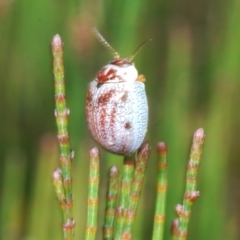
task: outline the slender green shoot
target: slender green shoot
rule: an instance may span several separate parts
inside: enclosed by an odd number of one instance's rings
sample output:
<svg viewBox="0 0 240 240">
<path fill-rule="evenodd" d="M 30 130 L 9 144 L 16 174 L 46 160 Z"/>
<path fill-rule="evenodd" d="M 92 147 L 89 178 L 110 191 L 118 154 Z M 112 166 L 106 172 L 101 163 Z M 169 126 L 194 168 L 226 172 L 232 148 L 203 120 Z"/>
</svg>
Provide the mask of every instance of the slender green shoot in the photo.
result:
<svg viewBox="0 0 240 240">
<path fill-rule="evenodd" d="M 70 145 L 68 130 L 67 130 L 69 110 L 66 105 L 65 90 L 64 76 L 63 53 L 63 44 L 59 35 L 55 35 L 52 42 L 53 65 L 53 69 L 55 85 L 55 97 L 56 107 L 55 114 L 58 132 L 58 140 L 60 148 L 60 159 L 61 173 L 59 171 L 59 179 L 61 174 L 62 180 L 64 192 L 64 196 L 60 202 L 63 213 L 63 234 L 64 240 L 69 240 L 73 239 L 75 222 L 72 216 L 72 184 L 71 169 L 72 165 L 73 153 L 71 150 Z M 59 201 L 58 191 L 61 190 L 56 188 L 60 183 L 54 182 L 54 184 L 58 199 Z"/>
<path fill-rule="evenodd" d="M 139 149 L 138 152 L 136 162 L 136 167 L 135 169 L 133 178 L 132 183 L 130 196 L 129 205 L 126 212 L 125 213 L 125 220 L 124 227 L 122 235 L 122 239 L 127 240 L 128 240 L 132 239 L 134 223 L 135 223 L 137 207 L 139 202 L 140 197 L 143 184 L 143 181 L 148 159 L 150 152 L 150 147 L 148 143 L 143 143 Z"/>
<path fill-rule="evenodd" d="M 85 234 L 85 240 L 94 240 L 96 239 L 97 225 L 97 221 L 98 203 L 98 199 L 99 179 L 99 159 L 100 155 L 99 151 L 96 147 L 90 150 L 90 171 L 89 176 L 88 197 L 87 218 L 87 224 Z"/>
<path fill-rule="evenodd" d="M 120 202 L 119 206 L 116 210 L 116 218 L 115 235 L 115 239 L 121 239 L 122 232 L 123 230 L 125 219 L 125 213 L 127 210 L 128 205 L 129 207 L 129 202 L 131 187 L 133 177 L 135 161 L 133 155 L 129 156 L 125 156 L 124 158 L 122 174 L 121 191 L 120 198 Z"/>
<path fill-rule="evenodd" d="M 175 219 L 172 224 L 172 231 L 173 239 L 181 240 L 185 240 L 187 237 L 188 231 L 188 226 L 191 214 L 191 209 L 193 204 L 199 196 L 199 191 L 196 190 L 197 186 L 197 179 L 199 166 L 202 153 L 205 136 L 204 130 L 202 128 L 197 130 L 194 134 L 190 154 L 190 159 L 188 163 L 186 178 L 186 186 L 184 195 L 183 200 L 183 205 L 178 204 L 175 209 L 179 219 Z"/>
<path fill-rule="evenodd" d="M 109 172 L 109 184 L 107 196 L 106 210 L 105 215 L 105 219 L 103 229 L 103 239 L 105 240 L 109 240 L 113 239 L 114 229 L 114 222 L 116 207 L 117 203 L 117 199 L 119 184 L 119 172 L 117 167 L 116 166 L 112 166 Z"/>
<path fill-rule="evenodd" d="M 64 209 L 64 207 L 66 200 L 64 190 L 62 176 L 62 172 L 60 168 L 59 168 L 55 170 L 52 177 L 53 179 L 53 183 L 56 195 L 59 203 L 62 209 Z"/>
<path fill-rule="evenodd" d="M 166 201 L 166 193 L 168 185 L 167 178 L 167 153 L 168 151 L 166 143 L 162 142 L 161 142 L 157 144 L 158 157 L 159 155 L 158 162 L 158 169 L 157 190 L 157 194 L 155 210 L 154 218 L 154 222 L 153 235 L 152 240 L 163 240 L 164 232 L 165 215 Z"/>
</svg>

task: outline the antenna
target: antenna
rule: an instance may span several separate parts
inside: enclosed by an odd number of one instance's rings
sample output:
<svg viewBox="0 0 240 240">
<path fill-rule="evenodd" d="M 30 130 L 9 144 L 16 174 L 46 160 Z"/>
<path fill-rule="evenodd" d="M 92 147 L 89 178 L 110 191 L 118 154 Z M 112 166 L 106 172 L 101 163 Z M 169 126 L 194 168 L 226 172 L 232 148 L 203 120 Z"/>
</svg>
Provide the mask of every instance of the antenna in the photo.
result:
<svg viewBox="0 0 240 240">
<path fill-rule="evenodd" d="M 135 57 L 137 54 L 145 44 L 153 40 L 151 39 L 149 39 L 145 41 L 139 45 L 139 46 L 133 54 L 128 58 L 129 62 L 132 62 Z"/>
<path fill-rule="evenodd" d="M 120 57 L 120 55 L 115 50 L 105 39 L 101 34 L 97 28 L 95 26 L 92 30 L 94 34 L 101 44 L 111 52 L 114 58 L 115 59 L 119 59 Z"/>
</svg>

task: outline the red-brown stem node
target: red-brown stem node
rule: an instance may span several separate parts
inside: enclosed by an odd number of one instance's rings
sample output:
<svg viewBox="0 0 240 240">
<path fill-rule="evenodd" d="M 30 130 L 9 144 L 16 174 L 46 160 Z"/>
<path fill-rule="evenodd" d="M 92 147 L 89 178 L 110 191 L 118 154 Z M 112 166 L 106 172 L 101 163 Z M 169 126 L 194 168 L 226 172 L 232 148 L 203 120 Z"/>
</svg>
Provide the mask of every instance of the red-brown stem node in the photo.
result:
<svg viewBox="0 0 240 240">
<path fill-rule="evenodd" d="M 171 224 L 171 230 L 170 230 L 172 235 L 175 236 L 177 235 L 179 222 L 178 219 L 174 219 Z"/>
<path fill-rule="evenodd" d="M 116 216 L 121 216 L 123 212 L 123 211 L 122 207 L 117 207 L 116 210 Z"/>
<path fill-rule="evenodd" d="M 164 142 L 159 142 L 157 145 L 157 150 L 159 155 L 166 155 L 168 151 L 168 148 L 166 143 Z"/>
<path fill-rule="evenodd" d="M 64 185 L 70 185 L 72 181 L 72 179 L 70 178 L 65 178 L 64 181 Z"/>
<path fill-rule="evenodd" d="M 65 94 L 61 93 L 59 93 L 55 95 L 55 100 L 59 102 L 61 102 L 65 101 L 66 97 Z"/>
<path fill-rule="evenodd" d="M 165 215 L 163 215 L 155 214 L 154 219 L 155 221 L 159 223 L 163 223 L 165 220 Z"/>
<path fill-rule="evenodd" d="M 167 162 L 159 162 L 158 164 L 158 168 L 159 170 L 163 170 L 163 169 L 167 168 L 168 165 Z"/>
<path fill-rule="evenodd" d="M 98 199 L 93 198 L 89 198 L 88 200 L 88 204 L 91 205 L 97 205 L 98 203 Z"/>
<path fill-rule="evenodd" d="M 65 201 L 60 203 L 62 209 L 68 209 L 72 208 L 73 204 L 73 202 L 72 201 L 68 201 L 68 202 Z"/>
<path fill-rule="evenodd" d="M 103 227 L 103 231 L 104 235 L 108 236 L 113 234 L 113 228 L 109 228 Z"/>
<path fill-rule="evenodd" d="M 87 232 L 91 233 L 92 234 L 96 233 L 97 229 L 98 228 L 93 226 L 91 227 L 87 227 Z"/>
<path fill-rule="evenodd" d="M 63 223 L 63 228 L 67 230 L 68 229 L 72 229 L 75 225 L 75 220 L 73 219 L 67 219 L 67 221 L 64 225 Z"/>
<path fill-rule="evenodd" d="M 66 135 L 58 135 L 58 139 L 59 143 L 66 143 L 64 144 L 68 143 L 69 139 L 70 138 Z"/>
<path fill-rule="evenodd" d="M 99 177 L 89 177 L 89 183 L 93 183 L 92 184 L 100 182 L 99 181 Z"/>
<path fill-rule="evenodd" d="M 187 230 L 182 231 L 178 230 L 177 233 L 177 237 L 184 238 L 185 239 L 186 238 L 188 234 Z"/>
<path fill-rule="evenodd" d="M 168 185 L 166 184 L 164 185 L 157 186 L 157 191 L 161 193 L 164 192 L 166 192 L 167 188 L 168 190 Z"/>
<path fill-rule="evenodd" d="M 132 237 L 133 236 L 129 233 L 125 233 L 122 235 L 122 239 L 125 240 L 130 240 Z"/>
<path fill-rule="evenodd" d="M 192 202 L 196 201 L 196 199 L 200 196 L 200 192 L 198 191 L 195 191 L 191 192 L 186 192 L 184 196 L 184 198 L 188 199 L 191 203 Z"/>
<path fill-rule="evenodd" d="M 136 159 L 132 158 L 132 155 L 131 157 L 127 156 L 125 156 L 124 159 L 124 165 L 127 166 L 125 165 L 131 166 L 135 165 L 135 160 Z"/>
</svg>

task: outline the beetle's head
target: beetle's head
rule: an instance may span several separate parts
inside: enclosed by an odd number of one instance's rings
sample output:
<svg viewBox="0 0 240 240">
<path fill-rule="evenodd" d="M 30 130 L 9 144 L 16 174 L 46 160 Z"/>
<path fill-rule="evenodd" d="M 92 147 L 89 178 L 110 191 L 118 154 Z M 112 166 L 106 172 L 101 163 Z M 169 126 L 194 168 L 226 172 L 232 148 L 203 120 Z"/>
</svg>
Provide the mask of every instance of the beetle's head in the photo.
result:
<svg viewBox="0 0 240 240">
<path fill-rule="evenodd" d="M 127 59 L 116 59 L 105 66 L 98 74 L 96 78 L 96 81 L 99 83 L 111 83 L 116 82 L 114 83 L 121 82 L 135 82 L 138 76 L 138 72 L 133 63 L 131 62 Z"/>
<path fill-rule="evenodd" d="M 120 58 L 120 56 L 113 48 L 104 38 L 97 29 L 98 28 L 93 28 L 93 31 L 98 40 L 103 44 L 103 46 L 110 50 L 114 58 L 114 60 L 104 67 L 98 74 L 95 80 L 99 83 L 120 82 L 127 82 L 136 81 L 138 74 L 137 70 L 132 62 L 136 55 L 145 44 L 151 40 L 152 39 L 143 42 L 132 55 L 128 58 Z"/>
</svg>

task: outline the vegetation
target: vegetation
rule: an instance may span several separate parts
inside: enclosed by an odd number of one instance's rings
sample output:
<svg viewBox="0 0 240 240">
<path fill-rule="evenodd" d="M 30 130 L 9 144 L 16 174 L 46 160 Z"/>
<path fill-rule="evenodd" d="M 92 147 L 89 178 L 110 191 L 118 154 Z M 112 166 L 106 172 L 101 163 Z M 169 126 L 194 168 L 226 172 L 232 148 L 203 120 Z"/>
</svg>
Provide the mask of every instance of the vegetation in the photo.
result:
<svg viewBox="0 0 240 240">
<path fill-rule="evenodd" d="M 112 46 L 123 56 L 130 56 L 141 42 L 150 38 L 154 40 L 136 56 L 135 64 L 140 73 L 146 77 L 146 89 L 149 101 L 150 113 L 149 130 L 146 138 L 152 147 L 152 151 L 146 172 L 134 230 L 134 239 L 147 239 L 152 234 L 156 193 L 157 175 L 156 160 L 158 156 L 154 148 L 159 140 L 168 144 L 168 188 L 166 206 L 166 220 L 164 234 L 165 239 L 170 239 L 170 223 L 176 216 L 173 210 L 181 200 L 185 185 L 184 181 L 185 177 L 190 136 L 196 129 L 203 127 L 207 135 L 202 162 L 200 167 L 198 188 L 202 194 L 194 205 L 189 228 L 189 239 L 240 239 L 238 202 L 239 164 L 238 160 L 239 152 L 240 113 L 239 74 L 240 47 L 239 42 L 239 2 L 235 0 L 227 1 L 186 1 L 181 3 L 119 0 L 102 2 L 80 1 L 13 1 L 5 0 L 0 2 L 0 130 L 1 134 L 0 161 L 1 174 L 0 179 L 0 239 L 61 239 L 62 235 L 60 229 L 62 218 L 51 181 L 52 172 L 59 166 L 59 151 L 56 137 L 57 133 L 53 111 L 55 107 L 50 42 L 56 33 L 60 34 L 65 44 L 65 75 L 68 106 L 71 111 L 69 118 L 69 133 L 71 137 L 71 147 L 76 151 L 72 167 L 74 200 L 73 211 L 75 222 L 75 239 L 83 239 L 87 215 L 86 207 L 88 190 L 89 152 L 96 144 L 92 140 L 86 128 L 84 112 L 87 86 L 102 66 L 112 59 L 109 53 L 95 39 L 91 33 L 91 27 L 97 26 Z M 108 153 L 101 149 L 101 159 L 99 194 L 99 204 L 98 225 L 104 227 L 105 201 L 109 168 L 115 164 L 122 174 L 122 158 Z M 102 233 L 99 227 L 97 234 L 98 238 Z"/>
</svg>

